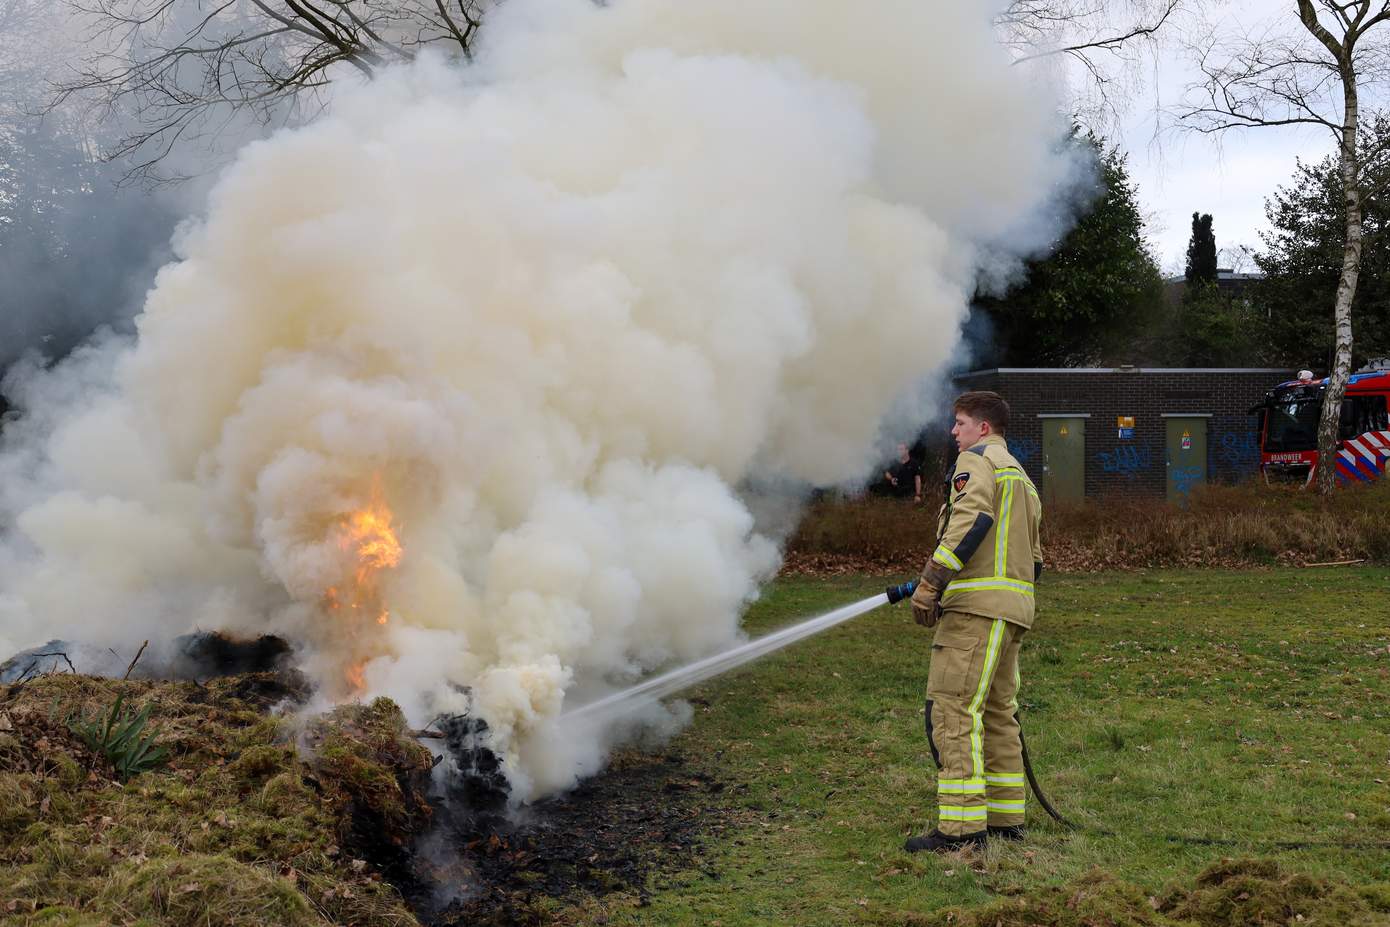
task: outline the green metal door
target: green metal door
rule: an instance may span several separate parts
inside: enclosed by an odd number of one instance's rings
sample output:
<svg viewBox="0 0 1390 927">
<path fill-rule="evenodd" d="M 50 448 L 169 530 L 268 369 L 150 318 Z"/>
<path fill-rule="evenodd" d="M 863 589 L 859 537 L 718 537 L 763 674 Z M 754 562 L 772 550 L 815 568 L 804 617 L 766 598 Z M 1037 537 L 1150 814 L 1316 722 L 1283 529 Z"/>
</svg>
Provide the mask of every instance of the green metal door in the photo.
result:
<svg viewBox="0 0 1390 927">
<path fill-rule="evenodd" d="M 1074 502 L 1084 499 L 1085 457 L 1085 418 L 1043 418 L 1043 490 L 1045 504 L 1050 505 L 1056 502 Z"/>
<path fill-rule="evenodd" d="M 1207 419 L 1203 417 L 1170 417 L 1166 420 L 1166 448 L 1167 496 L 1170 501 L 1184 502 L 1193 488 L 1206 483 L 1207 442 Z"/>
</svg>

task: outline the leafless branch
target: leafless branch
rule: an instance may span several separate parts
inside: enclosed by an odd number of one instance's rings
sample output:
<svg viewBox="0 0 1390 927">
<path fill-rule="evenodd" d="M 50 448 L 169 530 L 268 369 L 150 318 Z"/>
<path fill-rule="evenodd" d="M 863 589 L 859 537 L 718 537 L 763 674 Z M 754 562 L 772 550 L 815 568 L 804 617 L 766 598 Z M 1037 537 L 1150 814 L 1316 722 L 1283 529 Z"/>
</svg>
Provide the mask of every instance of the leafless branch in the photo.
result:
<svg viewBox="0 0 1390 927">
<path fill-rule="evenodd" d="M 127 680 L 142 656 L 149 643 L 147 638 L 142 644 L 134 657 L 128 666 L 127 670 L 123 676 L 123 680 Z"/>
<path fill-rule="evenodd" d="M 66 0 L 74 15 L 87 25 L 86 43 L 91 52 L 71 66 L 70 76 L 55 85 L 48 110 L 80 101 L 129 128 L 102 152 L 108 158 L 130 159 L 130 179 L 158 182 L 182 176 L 169 170 L 168 157 L 179 143 L 198 141 L 214 146 L 227 125 L 247 117 L 264 126 L 279 126 L 323 109 L 323 89 L 347 72 L 371 78 L 381 67 L 414 59 L 420 46 L 443 42 L 464 58 L 469 55 L 488 0 L 459 0 L 450 8 L 440 0 Z M 0 0 L 0 18 L 8 4 L 19 0 Z"/>
<path fill-rule="evenodd" d="M 1044 57 L 1065 54 L 1085 60 L 1086 53 L 1099 50 L 1114 51 L 1135 39 L 1152 36 L 1159 32 L 1182 5 L 1182 0 L 1168 0 L 1158 11 L 1156 18 L 1136 23 L 1114 34 L 1098 35 L 1076 43 L 1055 48 L 1047 48 L 1017 57 L 1014 63 L 1020 63 Z M 1019 7 L 1034 6 L 1026 0 L 1016 0 L 1010 7 L 1010 12 Z M 1056 23 L 1065 20 L 1055 14 L 1047 18 L 1048 22 Z"/>
<path fill-rule="evenodd" d="M 62 651 L 53 651 L 49 652 L 41 652 L 29 654 L 31 661 L 21 674 L 19 680 L 21 682 L 25 681 L 29 678 L 31 673 L 39 666 L 40 658 L 47 657 L 61 657 L 68 667 L 71 673 L 75 674 L 78 672 L 66 653 Z"/>
<path fill-rule="evenodd" d="M 995 20 L 1002 41 L 1013 51 L 1015 65 L 1046 66 L 1050 61 L 1063 67 L 1073 91 L 1073 115 L 1095 126 L 1120 125 L 1126 107 L 1145 82 L 1145 67 L 1156 63 L 1163 38 L 1181 27 L 1179 21 L 1203 7 L 1208 0 L 1010 0 Z"/>
</svg>

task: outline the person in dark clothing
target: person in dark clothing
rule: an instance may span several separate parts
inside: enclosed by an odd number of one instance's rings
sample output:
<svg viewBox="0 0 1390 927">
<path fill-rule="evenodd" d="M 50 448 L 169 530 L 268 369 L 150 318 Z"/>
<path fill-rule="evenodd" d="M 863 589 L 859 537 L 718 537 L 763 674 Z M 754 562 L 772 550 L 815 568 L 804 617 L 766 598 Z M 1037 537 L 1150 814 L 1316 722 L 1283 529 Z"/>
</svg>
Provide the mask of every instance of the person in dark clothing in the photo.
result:
<svg viewBox="0 0 1390 927">
<path fill-rule="evenodd" d="M 905 443 L 898 443 L 898 458 L 884 473 L 888 494 L 901 498 L 906 498 L 910 495 L 916 502 L 920 502 L 922 497 L 922 477 L 921 464 L 911 456 L 909 446 Z"/>
</svg>

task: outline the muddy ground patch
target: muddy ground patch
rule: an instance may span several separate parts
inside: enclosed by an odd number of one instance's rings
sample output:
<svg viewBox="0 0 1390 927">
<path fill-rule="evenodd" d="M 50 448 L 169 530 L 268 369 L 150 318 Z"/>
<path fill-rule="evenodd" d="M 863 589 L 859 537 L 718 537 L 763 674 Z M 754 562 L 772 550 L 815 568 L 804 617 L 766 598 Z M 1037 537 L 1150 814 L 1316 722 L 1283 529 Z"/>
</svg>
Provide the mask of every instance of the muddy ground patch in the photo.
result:
<svg viewBox="0 0 1390 927">
<path fill-rule="evenodd" d="M 725 783 L 695 768 L 679 754 L 648 754 L 630 751 L 618 755 L 605 771 L 563 795 L 532 805 L 510 821 L 489 820 L 432 833 L 420 842 L 415 883 L 402 886 L 426 924 L 445 926 L 462 925 L 543 924 L 562 908 L 612 896 L 639 908 L 646 903 L 652 878 L 661 871 L 700 868 L 715 876 L 705 858 L 707 847 L 734 825 L 738 814 Z"/>
</svg>

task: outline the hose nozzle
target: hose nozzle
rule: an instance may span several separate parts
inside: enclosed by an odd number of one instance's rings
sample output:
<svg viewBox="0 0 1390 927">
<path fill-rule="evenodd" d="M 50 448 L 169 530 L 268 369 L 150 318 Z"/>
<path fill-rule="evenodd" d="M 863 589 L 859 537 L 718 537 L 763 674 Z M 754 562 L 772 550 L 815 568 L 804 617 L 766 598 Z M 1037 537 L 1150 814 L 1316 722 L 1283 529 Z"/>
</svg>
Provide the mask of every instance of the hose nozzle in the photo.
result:
<svg viewBox="0 0 1390 927">
<path fill-rule="evenodd" d="M 885 590 L 889 604 L 895 604 L 904 599 L 911 597 L 919 583 L 915 580 L 896 585 L 890 586 Z"/>
</svg>

